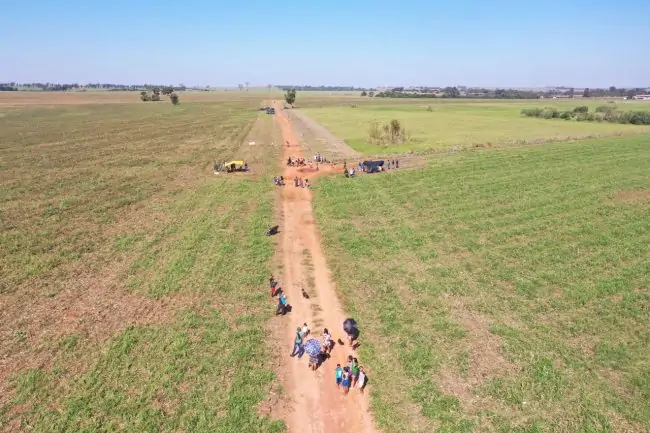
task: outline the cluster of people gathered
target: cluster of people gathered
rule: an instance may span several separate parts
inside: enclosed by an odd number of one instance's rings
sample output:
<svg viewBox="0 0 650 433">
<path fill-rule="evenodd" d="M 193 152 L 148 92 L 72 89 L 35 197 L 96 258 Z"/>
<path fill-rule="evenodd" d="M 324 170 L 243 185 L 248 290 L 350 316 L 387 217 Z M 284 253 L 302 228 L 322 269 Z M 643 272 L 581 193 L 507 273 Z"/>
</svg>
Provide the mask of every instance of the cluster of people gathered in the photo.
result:
<svg viewBox="0 0 650 433">
<path fill-rule="evenodd" d="M 310 184 L 308 179 L 296 176 L 294 179 L 294 183 L 295 187 L 309 188 Z"/>
<path fill-rule="evenodd" d="M 285 185 L 285 181 L 283 176 L 274 176 L 273 181 L 276 186 L 283 186 Z"/>
<path fill-rule="evenodd" d="M 324 328 L 320 338 L 314 338 L 306 321 L 302 326 L 297 327 L 290 357 L 297 357 L 301 360 L 306 352 L 309 357 L 308 368 L 313 371 L 317 370 L 321 364 L 330 358 L 332 351 L 337 345 L 328 329 Z M 348 394 L 351 388 L 357 387 L 360 393 L 364 392 L 367 381 L 366 373 L 356 357 L 349 355 L 345 367 L 337 363 L 334 372 L 336 385 L 344 395 Z M 275 278 L 271 275 L 269 282 L 271 297 L 278 296 L 277 315 L 284 315 L 291 310 L 284 292 Z M 347 335 L 349 346 L 354 350 L 357 346 L 357 341 L 359 334 L 356 322 L 352 319 L 347 319 L 343 324 L 344 331 Z M 338 339 L 338 345 L 346 345 L 342 340 Z M 307 294 L 303 291 L 303 296 L 308 298 Z"/>
<path fill-rule="evenodd" d="M 307 165 L 306 160 L 305 158 L 299 158 L 290 156 L 287 161 L 287 166 L 298 167 L 302 167 Z"/>
<path fill-rule="evenodd" d="M 319 153 L 317 153 L 313 156 L 314 162 L 319 163 L 323 163 L 327 162 L 327 161 L 326 157 L 323 156 Z"/>
</svg>

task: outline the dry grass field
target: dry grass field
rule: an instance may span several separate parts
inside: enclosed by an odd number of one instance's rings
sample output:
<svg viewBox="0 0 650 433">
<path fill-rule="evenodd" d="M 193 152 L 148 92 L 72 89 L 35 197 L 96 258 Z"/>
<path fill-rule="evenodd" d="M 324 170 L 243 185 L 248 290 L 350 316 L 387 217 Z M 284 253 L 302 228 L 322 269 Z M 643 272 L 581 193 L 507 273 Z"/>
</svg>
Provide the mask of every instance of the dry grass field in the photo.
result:
<svg viewBox="0 0 650 433">
<path fill-rule="evenodd" d="M 256 409 L 273 384 L 261 327 L 271 312 L 258 289 L 269 271 L 268 263 L 273 247 L 263 234 L 273 215 L 273 190 L 269 178 L 278 158 L 271 141 L 278 133 L 271 117 L 256 113 L 261 95 L 217 93 L 181 94 L 181 105 L 139 102 L 138 93 L 0 93 L 0 373 L 0 431 L 267 431 L 281 431 L 282 424 L 259 416 Z M 216 177 L 212 172 L 212 159 L 244 158 L 252 165 L 252 174 Z"/>
</svg>

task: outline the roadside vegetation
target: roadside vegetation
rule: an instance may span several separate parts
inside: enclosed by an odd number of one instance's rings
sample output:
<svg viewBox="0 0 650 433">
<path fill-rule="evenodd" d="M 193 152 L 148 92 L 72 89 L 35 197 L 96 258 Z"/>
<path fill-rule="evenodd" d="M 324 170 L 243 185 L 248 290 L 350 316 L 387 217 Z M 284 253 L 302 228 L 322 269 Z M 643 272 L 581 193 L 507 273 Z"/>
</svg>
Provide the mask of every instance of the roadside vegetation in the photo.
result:
<svg viewBox="0 0 650 433">
<path fill-rule="evenodd" d="M 594 113 L 589 112 L 589 107 L 585 105 L 576 107 L 571 110 L 561 111 L 554 107 L 532 108 L 522 110 L 521 115 L 529 117 L 535 117 L 547 119 L 558 119 L 582 121 L 591 121 L 638 125 L 650 125 L 650 111 L 618 111 L 616 104 L 597 106 Z"/>
<path fill-rule="evenodd" d="M 0 431 L 68 432 L 130 431 L 137 432 L 226 432 L 241 431 L 282 432 L 285 425 L 257 412 L 270 395 L 277 393 L 267 342 L 262 329 L 271 314 L 264 291 L 259 290 L 268 275 L 273 245 L 263 234 L 272 220 L 274 193 L 270 179 L 278 157 L 272 146 L 248 146 L 248 139 L 274 136 L 272 116 L 257 114 L 260 99 L 232 97 L 228 100 L 184 103 L 177 108 L 167 104 L 99 104 L 0 109 L 0 224 L 0 301 L 2 305 L 0 349 Z M 213 158 L 245 157 L 253 167 L 252 174 L 214 177 L 211 168 Z"/>
<path fill-rule="evenodd" d="M 642 432 L 650 430 L 650 366 L 650 315 L 650 218 L 650 140 L 645 136 L 439 155 L 426 170 L 364 176 L 352 181 L 343 177 L 321 178 L 315 188 L 315 209 L 331 269 L 348 312 L 359 321 L 362 329 L 360 353 L 370 377 L 373 415 L 383 432 L 551 432 L 555 431 Z"/>
</svg>

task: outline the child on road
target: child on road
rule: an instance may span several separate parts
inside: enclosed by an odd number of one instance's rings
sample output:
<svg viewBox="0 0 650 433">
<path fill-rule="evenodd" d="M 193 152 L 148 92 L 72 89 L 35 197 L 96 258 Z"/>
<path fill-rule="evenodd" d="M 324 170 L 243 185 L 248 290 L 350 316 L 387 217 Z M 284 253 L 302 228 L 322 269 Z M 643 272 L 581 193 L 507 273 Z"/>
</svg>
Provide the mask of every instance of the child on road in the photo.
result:
<svg viewBox="0 0 650 433">
<path fill-rule="evenodd" d="M 351 382 L 350 372 L 348 367 L 345 367 L 343 371 L 342 380 L 343 393 L 346 395 L 349 393 Z"/>
<path fill-rule="evenodd" d="M 340 387 L 342 382 L 343 370 L 340 364 L 337 364 L 336 367 L 335 371 L 336 377 L 336 381 L 337 387 L 341 388 Z"/>
</svg>

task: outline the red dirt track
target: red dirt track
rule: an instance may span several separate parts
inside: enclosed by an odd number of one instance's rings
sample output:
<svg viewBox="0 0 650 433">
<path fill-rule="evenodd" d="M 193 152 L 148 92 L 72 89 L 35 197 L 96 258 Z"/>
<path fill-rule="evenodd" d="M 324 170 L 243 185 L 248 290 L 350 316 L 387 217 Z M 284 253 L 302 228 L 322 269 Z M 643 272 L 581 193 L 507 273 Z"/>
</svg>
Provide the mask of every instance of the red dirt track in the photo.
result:
<svg viewBox="0 0 650 433">
<path fill-rule="evenodd" d="M 283 266 L 281 285 L 293 310 L 281 319 L 286 325 L 286 353 L 282 353 L 282 368 L 287 370 L 285 388 L 288 392 L 290 411 L 286 418 L 290 432 L 301 433 L 313 432 L 360 433 L 375 433 L 368 407 L 367 390 L 362 395 L 357 388 L 352 388 L 346 397 L 336 385 L 334 369 L 338 362 L 344 367 L 348 355 L 356 356 L 349 346 L 336 345 L 329 360 L 325 361 L 315 373 L 308 369 L 308 355 L 301 359 L 289 357 L 296 328 L 307 321 L 312 333 L 311 337 L 321 340 L 322 329 L 328 328 L 334 340 L 346 339 L 341 325 L 346 318 L 337 298 L 320 242 L 320 236 L 313 216 L 311 191 L 306 188 L 296 188 L 292 182 L 295 176 L 311 179 L 319 175 L 330 173 L 342 168 L 327 164 L 321 166 L 317 172 L 308 168 L 285 167 L 283 174 L 288 184 L 283 188 L 281 201 L 282 219 L 280 226 L 280 247 Z M 283 166 L 289 156 L 302 157 L 302 151 L 288 119 L 279 104 L 275 104 L 277 121 L 280 125 L 285 142 L 283 160 Z M 305 289 L 311 298 L 305 299 L 301 293 L 301 289 Z M 313 275 L 313 286 L 309 287 L 309 279 Z M 305 258 L 311 258 L 311 265 Z"/>
</svg>

